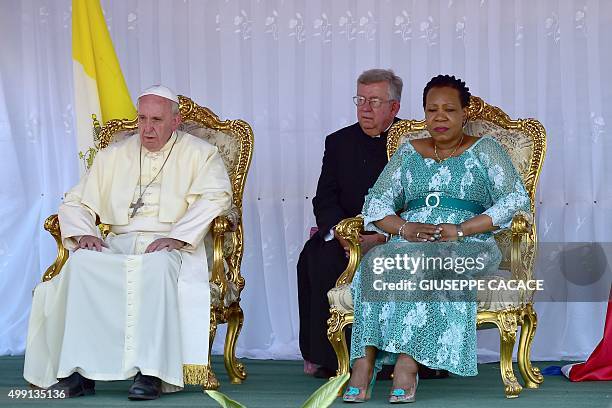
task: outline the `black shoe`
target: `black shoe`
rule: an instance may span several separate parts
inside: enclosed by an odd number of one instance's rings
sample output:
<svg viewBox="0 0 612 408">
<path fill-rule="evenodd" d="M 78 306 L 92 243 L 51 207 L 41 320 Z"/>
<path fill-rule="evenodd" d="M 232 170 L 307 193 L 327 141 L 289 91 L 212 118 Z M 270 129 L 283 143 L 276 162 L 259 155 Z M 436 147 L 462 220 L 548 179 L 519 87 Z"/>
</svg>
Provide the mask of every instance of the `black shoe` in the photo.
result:
<svg viewBox="0 0 612 408">
<path fill-rule="evenodd" d="M 420 379 L 440 379 L 449 377 L 449 373 L 447 370 L 433 369 L 423 365 L 419 364 L 418 369 L 418 374 Z"/>
<path fill-rule="evenodd" d="M 128 398 L 131 400 L 153 400 L 159 398 L 161 394 L 161 379 L 152 376 L 142 375 L 139 371 L 134 378 L 134 382 L 128 392 Z"/>
<path fill-rule="evenodd" d="M 69 398 L 95 394 L 95 381 L 85 378 L 77 372 L 75 372 L 68 377 L 59 379 L 59 382 L 50 387 L 49 390 L 64 391 L 64 398 Z"/>
<path fill-rule="evenodd" d="M 317 378 L 328 379 L 336 375 L 336 371 L 323 366 L 319 366 L 313 374 L 313 377 Z"/>
</svg>

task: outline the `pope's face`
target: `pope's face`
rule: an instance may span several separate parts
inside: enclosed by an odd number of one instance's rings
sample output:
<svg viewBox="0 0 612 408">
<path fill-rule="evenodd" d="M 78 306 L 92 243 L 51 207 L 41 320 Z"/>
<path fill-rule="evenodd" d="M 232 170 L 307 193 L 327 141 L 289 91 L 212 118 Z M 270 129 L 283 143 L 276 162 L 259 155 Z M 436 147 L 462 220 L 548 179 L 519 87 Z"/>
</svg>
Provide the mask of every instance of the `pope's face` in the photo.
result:
<svg viewBox="0 0 612 408">
<path fill-rule="evenodd" d="M 140 98 L 138 102 L 138 125 L 141 143 L 149 151 L 156 152 L 162 149 L 169 139 L 180 123 L 180 115 L 172 113 L 172 102 L 165 98 L 155 95 L 145 95 Z"/>
</svg>

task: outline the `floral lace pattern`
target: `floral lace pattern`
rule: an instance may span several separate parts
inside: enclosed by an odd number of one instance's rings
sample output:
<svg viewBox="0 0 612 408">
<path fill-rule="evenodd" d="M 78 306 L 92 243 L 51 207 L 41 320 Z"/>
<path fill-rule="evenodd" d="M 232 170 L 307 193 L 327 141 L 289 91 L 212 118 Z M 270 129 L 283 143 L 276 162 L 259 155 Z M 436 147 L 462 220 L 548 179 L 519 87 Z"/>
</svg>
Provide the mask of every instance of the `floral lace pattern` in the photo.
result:
<svg viewBox="0 0 612 408">
<path fill-rule="evenodd" d="M 460 223 L 475 216 L 471 211 L 449 209 L 441 206 L 407 210 L 407 203 L 435 191 L 443 197 L 459 198 L 477 203 L 486 208 L 484 214 L 490 216 L 494 225 L 502 228 L 508 228 L 516 211 L 529 211 L 530 201 L 521 178 L 506 150 L 492 137 L 485 135 L 460 155 L 438 163 L 432 159 L 422 157 L 410 143 L 404 143 L 390 160 L 366 198 L 363 210 L 365 229 L 379 231 L 373 222 L 399 212 L 402 218 L 410 222 L 445 223 Z M 365 281 L 372 258 L 390 256 L 399 252 L 414 254 L 427 254 L 433 244 L 408 242 L 396 236 L 387 243 L 374 248 L 365 256 L 356 272 L 351 288 L 355 309 L 351 349 L 351 361 L 364 356 L 366 346 L 374 346 L 379 350 L 376 363 L 378 369 L 383 364 L 394 364 L 398 353 L 405 353 L 431 368 L 444 369 L 459 375 L 476 375 L 476 301 L 440 302 L 433 294 L 432 301 L 400 301 L 366 301 L 362 294 L 361 280 Z M 501 254 L 491 232 L 465 237 L 465 243 L 477 243 L 489 270 L 496 270 L 501 260 Z M 467 257 L 472 253 L 467 244 L 457 243 L 457 253 Z"/>
</svg>

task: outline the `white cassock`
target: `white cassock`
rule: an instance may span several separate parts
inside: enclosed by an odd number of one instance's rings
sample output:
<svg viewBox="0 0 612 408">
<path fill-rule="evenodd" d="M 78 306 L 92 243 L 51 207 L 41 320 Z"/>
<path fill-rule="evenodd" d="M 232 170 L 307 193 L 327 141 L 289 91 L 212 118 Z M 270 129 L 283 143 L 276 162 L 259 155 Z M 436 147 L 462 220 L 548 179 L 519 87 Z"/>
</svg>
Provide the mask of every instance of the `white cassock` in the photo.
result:
<svg viewBox="0 0 612 408">
<path fill-rule="evenodd" d="M 164 393 L 179 390 L 188 376 L 189 382 L 207 376 L 210 308 L 209 276 L 203 240 L 213 219 L 231 206 L 231 183 L 217 148 L 189 134 L 177 131 L 159 152 L 149 152 L 142 147 L 142 170 L 139 169 L 140 140 L 136 134 L 99 152 L 89 172 L 67 195 L 58 212 L 64 247 L 73 251 L 82 235 L 101 235 L 95 224 L 96 215 L 112 228 L 105 241 L 108 247 L 101 252 L 82 249 L 72 253 L 59 274 L 49 281 L 41 283 L 35 289 L 29 325 L 23 377 L 32 384 L 45 388 L 76 371 L 93 380 L 124 380 L 139 372 L 161 378 Z M 143 254 L 150 243 L 160 237 L 171 237 L 188 243 L 181 249 Z M 136 202 L 142 193 L 143 205 L 132 219 L 130 204 Z"/>
</svg>

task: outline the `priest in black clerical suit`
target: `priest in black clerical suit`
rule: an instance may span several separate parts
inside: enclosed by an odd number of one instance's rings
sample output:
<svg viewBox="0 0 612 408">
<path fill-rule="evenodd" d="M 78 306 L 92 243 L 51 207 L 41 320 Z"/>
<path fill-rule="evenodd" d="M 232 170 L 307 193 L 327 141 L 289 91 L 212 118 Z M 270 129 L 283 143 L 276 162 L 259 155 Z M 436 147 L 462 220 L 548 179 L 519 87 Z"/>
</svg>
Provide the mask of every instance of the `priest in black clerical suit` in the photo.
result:
<svg viewBox="0 0 612 408">
<path fill-rule="evenodd" d="M 319 367 L 314 376 L 327 377 L 336 373 L 337 359 L 326 333 L 329 308 L 327 293 L 334 286 L 337 279 L 347 266 L 346 242 L 334 235 L 334 227 L 342 220 L 360 214 L 368 189 L 372 187 L 387 162 L 386 146 L 388 130 L 396 119 L 400 106 L 402 80 L 390 70 L 372 69 L 361 74 L 357 81 L 357 94 L 353 99 L 357 109 L 357 123 L 334 132 L 326 138 L 322 167 L 313 204 L 318 230 L 305 245 L 297 264 L 300 325 L 299 343 L 302 355 L 305 361 Z M 366 252 L 369 248 L 385 241 L 385 236 L 380 234 L 362 235 L 362 251 Z"/>
</svg>

